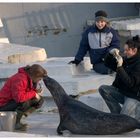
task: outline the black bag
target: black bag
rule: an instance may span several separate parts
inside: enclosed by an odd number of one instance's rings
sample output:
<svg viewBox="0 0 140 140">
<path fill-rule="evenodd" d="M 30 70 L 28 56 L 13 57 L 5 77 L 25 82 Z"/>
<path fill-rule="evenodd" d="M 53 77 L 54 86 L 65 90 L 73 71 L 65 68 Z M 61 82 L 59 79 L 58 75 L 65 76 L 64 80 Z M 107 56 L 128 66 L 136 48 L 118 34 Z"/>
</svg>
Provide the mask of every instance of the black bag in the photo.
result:
<svg viewBox="0 0 140 140">
<path fill-rule="evenodd" d="M 108 53 L 105 57 L 104 59 L 104 63 L 106 67 L 110 68 L 111 70 L 116 71 L 117 65 L 116 59 L 112 54 Z"/>
</svg>

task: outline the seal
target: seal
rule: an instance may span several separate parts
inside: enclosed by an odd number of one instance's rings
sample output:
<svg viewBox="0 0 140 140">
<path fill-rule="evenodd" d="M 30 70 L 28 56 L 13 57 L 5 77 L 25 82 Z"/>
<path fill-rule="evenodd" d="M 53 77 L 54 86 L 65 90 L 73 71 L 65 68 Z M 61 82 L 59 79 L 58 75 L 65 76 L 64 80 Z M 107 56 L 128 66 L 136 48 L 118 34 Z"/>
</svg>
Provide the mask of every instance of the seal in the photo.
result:
<svg viewBox="0 0 140 140">
<path fill-rule="evenodd" d="M 56 132 L 59 134 L 63 134 L 64 129 L 65 130 L 69 130 L 69 131 L 74 134 L 91 135 L 110 135 L 119 134 L 132 131 L 136 129 L 140 129 L 140 123 L 135 119 L 126 115 L 122 114 L 117 114 L 107 113 L 100 111 L 97 110 L 67 95 L 66 93 L 60 84 L 55 80 L 47 76 L 43 78 L 43 80 L 46 86 L 52 95 L 56 104 L 58 108 L 60 118 L 60 122 Z"/>
</svg>

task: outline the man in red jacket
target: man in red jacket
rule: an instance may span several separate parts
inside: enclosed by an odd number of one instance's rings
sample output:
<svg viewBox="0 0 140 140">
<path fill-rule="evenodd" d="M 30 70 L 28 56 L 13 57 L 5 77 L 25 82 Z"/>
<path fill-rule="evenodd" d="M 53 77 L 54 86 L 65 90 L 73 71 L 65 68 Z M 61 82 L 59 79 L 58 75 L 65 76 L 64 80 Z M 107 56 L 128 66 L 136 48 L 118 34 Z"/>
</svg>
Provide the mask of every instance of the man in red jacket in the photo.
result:
<svg viewBox="0 0 140 140">
<path fill-rule="evenodd" d="M 12 76 L 6 81 L 4 85 L 0 91 L 0 111 L 16 111 L 17 113 L 17 117 L 15 126 L 15 130 L 25 130 L 27 126 L 27 124 L 22 124 L 20 121 L 23 115 L 25 115 L 27 111 L 28 111 L 32 108 L 36 109 L 40 107 L 43 103 L 43 98 L 38 94 L 40 93 L 42 89 L 41 88 L 39 89 L 36 88 L 37 83 L 45 76 L 47 75 L 47 71 L 41 66 L 37 64 L 33 64 L 32 66 L 28 66 L 20 68 L 19 68 L 17 73 Z"/>
</svg>

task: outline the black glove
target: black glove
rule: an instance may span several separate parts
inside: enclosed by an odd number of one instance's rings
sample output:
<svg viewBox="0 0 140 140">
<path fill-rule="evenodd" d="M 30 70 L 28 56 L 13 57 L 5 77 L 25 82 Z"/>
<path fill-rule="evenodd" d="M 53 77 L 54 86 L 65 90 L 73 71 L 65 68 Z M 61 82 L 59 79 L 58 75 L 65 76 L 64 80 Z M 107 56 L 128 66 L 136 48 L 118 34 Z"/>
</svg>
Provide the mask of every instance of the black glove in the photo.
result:
<svg viewBox="0 0 140 140">
<path fill-rule="evenodd" d="M 68 64 L 75 64 L 76 66 L 82 61 L 80 61 L 76 59 L 74 59 L 74 60 L 69 62 Z"/>
</svg>

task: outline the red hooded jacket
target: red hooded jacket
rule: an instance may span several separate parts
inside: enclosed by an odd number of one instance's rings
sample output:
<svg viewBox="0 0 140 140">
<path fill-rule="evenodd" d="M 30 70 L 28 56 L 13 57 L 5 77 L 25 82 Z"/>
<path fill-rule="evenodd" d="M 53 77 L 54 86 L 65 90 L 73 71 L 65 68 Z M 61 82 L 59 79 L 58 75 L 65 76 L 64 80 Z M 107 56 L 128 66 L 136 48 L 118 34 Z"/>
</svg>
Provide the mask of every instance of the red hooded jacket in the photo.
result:
<svg viewBox="0 0 140 140">
<path fill-rule="evenodd" d="M 17 73 L 9 78 L 5 83 L 3 87 L 0 91 L 0 106 L 4 106 L 5 105 L 11 100 L 15 100 L 17 103 L 24 102 L 31 99 L 36 96 L 36 91 L 33 87 L 33 84 L 31 79 L 24 69 L 25 68 L 19 68 Z"/>
</svg>

